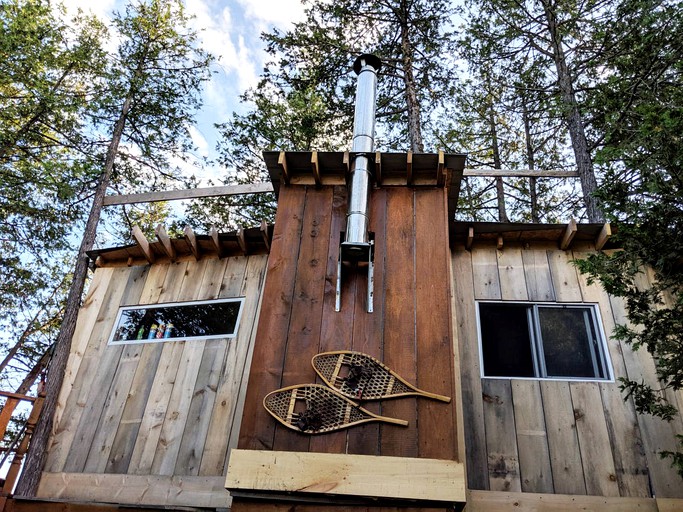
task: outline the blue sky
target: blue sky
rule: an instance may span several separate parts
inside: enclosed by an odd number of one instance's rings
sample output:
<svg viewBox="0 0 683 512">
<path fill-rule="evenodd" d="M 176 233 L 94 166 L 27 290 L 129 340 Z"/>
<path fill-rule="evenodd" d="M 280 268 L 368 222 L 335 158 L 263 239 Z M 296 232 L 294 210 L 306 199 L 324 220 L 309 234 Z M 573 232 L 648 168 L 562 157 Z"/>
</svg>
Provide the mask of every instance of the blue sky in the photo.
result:
<svg viewBox="0 0 683 512">
<path fill-rule="evenodd" d="M 303 16 L 303 7 L 300 0 L 184 0 L 187 12 L 195 16 L 194 28 L 198 31 L 202 47 L 217 57 L 212 80 L 206 84 L 204 92 L 204 107 L 198 116 L 197 125 L 192 129 L 193 139 L 198 149 L 197 157 L 215 157 L 216 131 L 213 124 L 228 120 L 232 112 L 243 108 L 239 103 L 240 94 L 256 83 L 266 57 L 259 34 L 275 27 L 286 29 L 295 21 L 301 20 Z M 78 8 L 92 12 L 105 21 L 114 10 L 123 10 L 125 0 L 62 0 L 68 10 L 74 13 Z M 225 169 L 206 168 L 202 178 L 218 177 L 225 173 Z"/>
</svg>

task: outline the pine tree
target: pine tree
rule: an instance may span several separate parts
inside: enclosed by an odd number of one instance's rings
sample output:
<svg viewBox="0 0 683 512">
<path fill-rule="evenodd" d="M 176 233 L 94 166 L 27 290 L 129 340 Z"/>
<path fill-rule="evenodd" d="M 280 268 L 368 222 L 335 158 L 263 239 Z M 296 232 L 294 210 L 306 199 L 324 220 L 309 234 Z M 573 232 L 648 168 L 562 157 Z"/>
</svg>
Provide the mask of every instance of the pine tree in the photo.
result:
<svg viewBox="0 0 683 512">
<path fill-rule="evenodd" d="M 169 172 L 169 156 L 185 151 L 190 143 L 187 127 L 200 103 L 199 93 L 202 82 L 207 79 L 209 56 L 196 47 L 196 34 L 187 28 L 188 19 L 180 2 L 172 0 L 148 0 L 129 4 L 123 14 L 117 13 L 112 20 L 120 38 L 117 53 L 111 56 L 94 100 L 97 108 L 94 124 L 109 130 L 101 172 L 98 177 L 92 205 L 79 250 L 61 329 L 55 345 L 55 351 L 48 375 L 45 406 L 31 443 L 22 478 L 17 488 L 18 495 L 34 495 L 46 455 L 45 450 L 74 330 L 81 297 L 87 275 L 88 260 L 86 253 L 93 245 L 105 193 L 111 181 L 115 167 L 137 172 L 127 178 L 135 179 L 147 172 Z"/>
</svg>

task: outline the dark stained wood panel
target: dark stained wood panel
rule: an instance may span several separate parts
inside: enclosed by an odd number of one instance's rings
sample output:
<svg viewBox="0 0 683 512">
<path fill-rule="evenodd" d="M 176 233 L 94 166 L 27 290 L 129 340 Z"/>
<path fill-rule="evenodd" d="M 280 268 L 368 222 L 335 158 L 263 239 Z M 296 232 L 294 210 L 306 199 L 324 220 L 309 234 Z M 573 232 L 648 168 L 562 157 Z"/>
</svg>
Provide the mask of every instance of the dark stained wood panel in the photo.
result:
<svg viewBox="0 0 683 512">
<path fill-rule="evenodd" d="M 280 388 L 282 384 L 282 371 L 286 350 L 285 342 L 291 317 L 297 263 L 299 255 L 306 191 L 305 187 L 291 187 L 281 194 L 268 264 L 267 274 L 249 381 L 246 394 L 244 414 L 240 432 L 239 447 L 245 449 L 273 449 L 275 423 L 262 406 L 263 397 L 272 390 Z"/>
<path fill-rule="evenodd" d="M 456 460 L 458 453 L 455 426 L 455 409 L 452 405 L 455 398 L 455 380 L 453 376 L 453 349 L 451 337 L 450 302 L 449 287 L 442 284 L 449 279 L 449 251 L 444 241 L 448 235 L 445 210 L 446 198 L 444 189 L 415 190 L 415 264 L 416 286 L 415 296 L 416 350 L 416 385 L 426 391 L 451 397 L 451 404 L 423 398 L 418 398 L 419 452 L 420 457 Z"/>
<path fill-rule="evenodd" d="M 414 217 L 414 192 L 407 188 L 400 188 L 389 194 L 387 202 L 387 218 L 391 220 L 387 223 L 386 236 L 387 251 L 386 255 L 385 298 L 384 363 L 409 382 L 416 382 L 415 333 L 415 293 L 414 254 L 415 240 Z M 409 422 L 408 428 L 389 425 L 380 426 L 381 444 L 381 455 L 418 457 L 417 398 L 409 397 L 398 400 L 385 401 L 382 405 L 382 413 L 389 417 L 399 418 Z"/>
<path fill-rule="evenodd" d="M 333 191 L 330 187 L 319 189 L 307 187 L 304 207 L 299 256 L 298 255 L 291 310 L 291 317 L 288 330 L 284 339 L 280 340 L 280 344 L 285 344 L 285 354 L 282 372 L 282 387 L 315 382 L 315 373 L 311 364 L 311 359 L 318 351 L 319 345 L 329 241 Z M 273 449 L 277 450 L 308 451 L 310 438 L 277 424 Z"/>
<path fill-rule="evenodd" d="M 384 330 L 386 259 L 387 249 L 387 203 L 388 191 L 384 189 L 377 189 L 372 192 L 370 206 L 370 222 L 369 229 L 375 236 L 374 281 L 374 290 L 373 313 L 367 313 L 367 272 L 360 272 L 357 278 L 356 299 L 353 326 L 353 350 L 365 353 L 383 361 L 383 354 L 384 344 L 383 340 Z M 348 453 L 357 454 L 380 455 L 380 425 L 376 423 L 370 423 L 348 431 Z M 376 414 L 382 414 L 382 407 L 381 402 L 369 402 L 364 404 L 365 408 Z"/>
</svg>

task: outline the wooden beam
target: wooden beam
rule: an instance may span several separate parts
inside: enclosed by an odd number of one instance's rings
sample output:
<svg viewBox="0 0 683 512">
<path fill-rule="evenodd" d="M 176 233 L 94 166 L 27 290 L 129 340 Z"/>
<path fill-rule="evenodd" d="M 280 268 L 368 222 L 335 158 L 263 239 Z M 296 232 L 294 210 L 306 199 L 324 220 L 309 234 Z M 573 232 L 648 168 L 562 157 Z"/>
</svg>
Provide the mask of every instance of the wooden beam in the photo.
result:
<svg viewBox="0 0 683 512">
<path fill-rule="evenodd" d="M 187 242 L 194 257 L 197 261 L 201 258 L 201 254 L 199 246 L 197 242 L 195 233 L 188 224 L 184 229 L 184 235 Z"/>
<path fill-rule="evenodd" d="M 291 176 L 287 164 L 286 153 L 283 151 L 281 151 L 278 158 L 278 166 L 281 171 L 283 180 L 285 184 L 290 184 Z"/>
<path fill-rule="evenodd" d="M 406 166 L 407 184 L 412 186 L 413 182 L 413 155 L 412 151 L 408 151 L 406 159 Z"/>
<path fill-rule="evenodd" d="M 346 168 L 346 174 L 347 176 L 350 172 L 350 155 L 349 151 L 344 151 L 342 160 L 343 164 Z"/>
<path fill-rule="evenodd" d="M 605 223 L 602 228 L 596 239 L 595 244 L 595 249 L 598 251 L 602 250 L 602 249 L 606 243 L 612 235 L 611 227 L 610 223 Z"/>
<path fill-rule="evenodd" d="M 32 402 L 36 400 L 36 397 L 26 395 L 18 393 L 5 391 L 0 390 L 0 396 L 20 400 L 28 401 Z"/>
<path fill-rule="evenodd" d="M 163 224 L 159 224 L 156 229 L 155 233 L 158 239 L 161 244 L 164 251 L 171 261 L 175 261 L 177 256 L 176 251 L 170 238 L 167 233 Z"/>
<path fill-rule="evenodd" d="M 376 152 L 375 155 L 375 178 L 377 185 L 381 185 L 382 181 L 382 177 L 381 156 L 381 152 Z"/>
<path fill-rule="evenodd" d="M 560 250 L 568 250 L 570 246 L 572 241 L 578 230 L 577 224 L 575 218 L 570 218 L 570 220 L 566 227 L 564 233 L 560 242 Z"/>
<path fill-rule="evenodd" d="M 465 481 L 463 464 L 455 461 L 416 458 L 322 453 L 247 450 L 233 449 L 230 456 L 227 478 L 225 486 L 230 490 L 242 491 L 295 493 L 300 496 L 323 494 L 372 498 L 384 498 L 444 502 L 465 502 Z"/>
<path fill-rule="evenodd" d="M 497 250 L 502 251 L 504 246 L 504 242 L 503 237 L 500 233 L 497 238 Z"/>
<path fill-rule="evenodd" d="M 466 250 L 471 251 L 473 243 L 474 235 L 474 228 L 473 226 L 469 226 L 468 230 L 468 234 L 466 244 Z"/>
<path fill-rule="evenodd" d="M 579 176 L 578 172 L 558 169 L 543 170 L 529 169 L 511 170 L 503 169 L 481 168 L 474 169 L 472 168 L 466 168 L 463 172 L 463 176 L 482 177 L 546 177 L 569 178 L 577 177 Z"/>
<path fill-rule="evenodd" d="M 219 258 L 222 258 L 224 254 L 224 250 L 218 233 L 214 225 L 213 227 L 212 225 L 209 235 L 212 242 Z"/>
<path fill-rule="evenodd" d="M 224 476 L 157 475 L 111 474 L 93 473 L 55 473 L 42 472 L 36 499 L 55 499 L 76 502 L 100 502 L 142 506 L 149 505 L 163 509 L 185 507 L 210 508 L 210 509 L 230 507 L 230 496 L 223 486 L 225 480 Z"/>
<path fill-rule="evenodd" d="M 313 150 L 311 158 L 311 164 L 312 172 L 314 179 L 316 187 L 321 187 L 321 179 L 319 166 L 318 159 L 318 152 Z"/>
<path fill-rule="evenodd" d="M 142 251 L 146 260 L 152 265 L 155 261 L 155 256 L 148 241 L 145 236 L 142 232 L 138 225 L 134 225 L 132 231 L 132 235 L 135 241 Z"/>
<path fill-rule="evenodd" d="M 237 235 L 237 240 L 241 250 L 244 255 L 248 255 L 248 247 L 246 239 L 244 230 L 243 228 L 239 228 L 236 235 Z"/>
<path fill-rule="evenodd" d="M 438 154 L 437 175 L 436 176 L 437 186 L 442 187 L 445 182 L 445 156 L 443 151 L 439 151 Z"/>
<path fill-rule="evenodd" d="M 270 244 L 271 242 L 269 234 L 269 230 L 268 225 L 265 220 L 262 220 L 260 227 L 260 230 L 261 236 L 268 251 L 270 251 Z"/>
<path fill-rule="evenodd" d="M 582 495 L 549 494 L 495 491 L 478 491 L 472 490 L 467 492 L 467 512 L 512 512 L 525 511 L 566 512 L 580 510 L 589 510 L 593 512 L 658 512 L 658 501 L 652 498 L 634 497 L 613 497 Z M 675 500 L 679 507 L 683 504 L 683 500 Z M 674 510 L 682 510 L 678 508 Z"/>
<path fill-rule="evenodd" d="M 271 183 L 259 183 L 254 184 L 222 186 L 179 190 L 174 190 L 134 194 L 105 196 L 103 200 L 103 206 L 166 201 L 191 199 L 231 195 L 240 195 L 273 192 L 273 188 Z"/>
</svg>

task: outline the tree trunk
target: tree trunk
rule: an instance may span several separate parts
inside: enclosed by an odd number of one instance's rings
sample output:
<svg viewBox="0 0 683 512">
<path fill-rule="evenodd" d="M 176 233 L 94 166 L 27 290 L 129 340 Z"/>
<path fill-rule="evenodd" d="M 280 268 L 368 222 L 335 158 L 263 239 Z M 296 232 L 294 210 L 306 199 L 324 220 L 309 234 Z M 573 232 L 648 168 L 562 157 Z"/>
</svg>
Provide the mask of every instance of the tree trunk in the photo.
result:
<svg viewBox="0 0 683 512">
<path fill-rule="evenodd" d="M 124 102 L 119 118 L 115 122 L 112 138 L 108 146 L 104 169 L 100 176 L 81 244 L 78 253 L 73 275 L 73 281 L 68 296 L 62 325 L 55 344 L 54 354 L 49 368 L 46 386 L 46 398 L 43 410 L 31 440 L 23 471 L 15 492 L 19 496 L 34 497 L 36 494 L 42 470 L 46 461 L 48 444 L 53 425 L 53 419 L 67 363 L 88 270 L 88 257 L 85 253 L 93 248 L 105 193 L 108 187 L 115 160 L 125 124 L 132 101 L 130 93 Z"/>
<path fill-rule="evenodd" d="M 526 95 L 522 91 L 522 112 L 525 134 L 527 165 L 530 170 L 535 170 L 535 154 L 531 134 L 531 125 L 529 115 Z M 530 201 L 531 219 L 533 223 L 540 223 L 540 218 L 538 204 L 537 188 L 536 177 L 529 177 L 529 184 Z"/>
<path fill-rule="evenodd" d="M 552 44 L 553 53 L 558 77 L 558 85 L 563 106 L 563 114 L 567 122 L 580 180 L 589 222 L 604 222 L 604 216 L 596 199 L 591 195 L 597 190 L 597 184 L 580 111 L 573 86 L 573 78 L 567 62 L 558 28 L 557 19 L 549 0 L 541 0 L 543 7 Z"/>
<path fill-rule="evenodd" d="M 501 158 L 494 111 L 492 101 L 489 105 L 489 126 L 491 135 L 491 139 L 493 159 L 493 169 L 502 169 L 502 163 Z M 502 177 L 496 177 L 495 180 L 497 199 L 498 221 L 506 223 L 509 221 L 506 210 L 504 191 L 504 182 Z"/>
<path fill-rule="evenodd" d="M 413 49 L 410 40 L 409 28 L 407 21 L 408 12 L 403 12 L 406 19 L 402 20 L 401 33 L 402 61 L 402 67 L 404 79 L 408 121 L 408 134 L 410 142 L 410 150 L 414 152 L 424 153 L 424 146 L 421 131 L 421 114 L 419 101 L 417 96 L 412 59 Z"/>
</svg>

